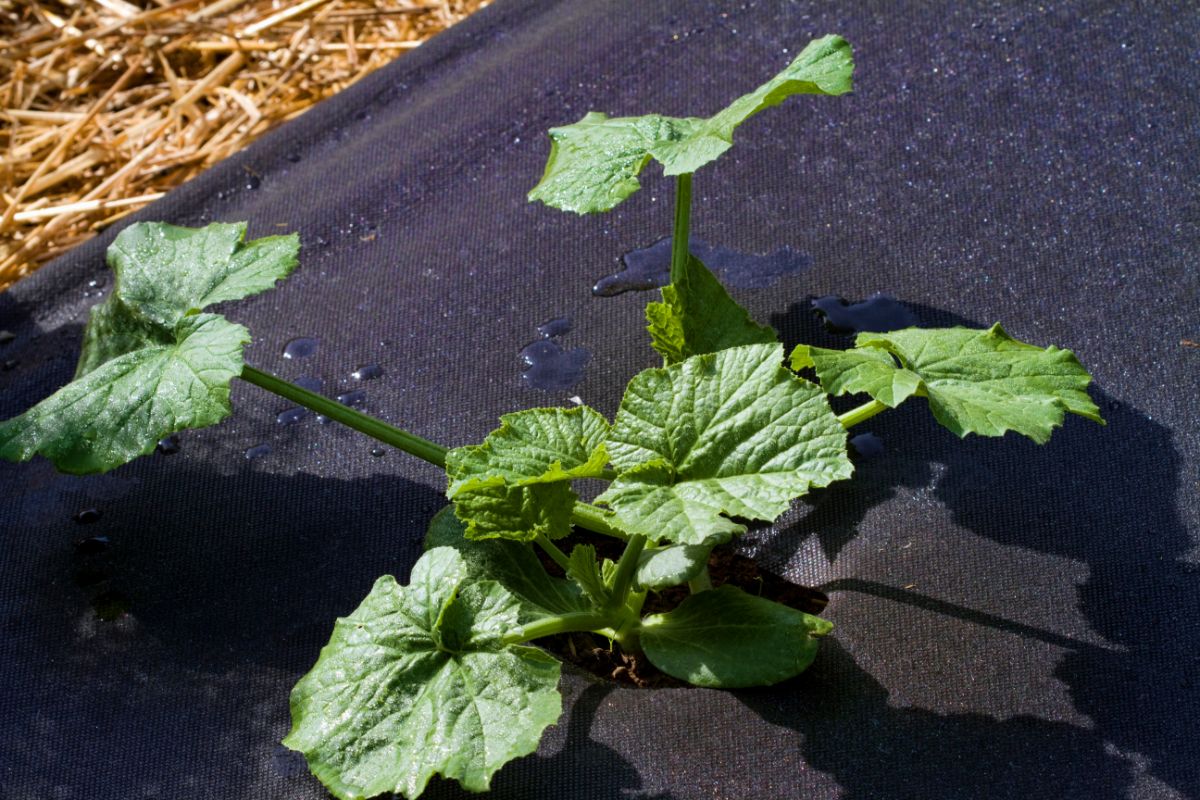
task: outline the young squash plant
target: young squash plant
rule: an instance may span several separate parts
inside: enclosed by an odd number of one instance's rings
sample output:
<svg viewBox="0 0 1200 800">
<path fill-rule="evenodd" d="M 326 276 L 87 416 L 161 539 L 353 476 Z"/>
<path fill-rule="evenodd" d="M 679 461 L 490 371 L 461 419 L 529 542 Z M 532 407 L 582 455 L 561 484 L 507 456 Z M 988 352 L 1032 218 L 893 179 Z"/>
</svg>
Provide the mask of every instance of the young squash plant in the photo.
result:
<svg viewBox="0 0 1200 800">
<path fill-rule="evenodd" d="M 797 675 L 811 663 L 830 622 L 727 585 L 712 589 L 706 571 L 711 548 L 745 531 L 744 521 L 773 521 L 809 490 L 851 477 L 846 429 L 913 397 L 925 397 L 936 421 L 959 435 L 999 436 L 1010 430 L 1044 443 L 1068 412 L 1103 422 L 1085 390 L 1091 378 L 1069 351 L 1020 343 L 1000 329 L 914 329 L 862 335 L 844 352 L 800 345 L 787 357 L 772 330 L 753 321 L 687 247 L 692 173 L 727 151 L 739 123 L 794 94 L 839 95 L 851 90 L 852 58 L 845 40 L 829 35 L 813 42 L 779 75 L 710 118 L 612 118 L 596 113 L 550 132 L 553 144 L 546 171 L 529 198 L 579 213 L 609 210 L 638 189 L 638 172 L 653 158 L 677 181 L 670 283 L 646 310 L 650 340 L 665 364 L 632 377 L 613 421 L 591 408 L 537 408 L 509 414 L 481 444 L 450 450 L 243 363 L 249 332 L 206 308 L 268 289 L 296 268 L 299 243 L 295 235 L 244 241 L 245 224 L 213 224 L 199 230 L 142 222 L 122 230 L 107 252 L 116 280 L 112 296 L 91 311 L 75 380 L 20 416 L 0 423 L 0 457 L 18 461 L 42 454 L 67 473 L 103 472 L 152 451 L 159 440 L 177 431 L 214 424 L 230 414 L 229 384 L 236 376 L 447 470 L 449 506 L 434 517 L 407 586 L 383 576 L 355 612 L 336 622 L 330 642 L 290 696 L 293 726 L 284 744 L 304 754 L 313 773 L 339 798 L 366 798 L 392 791 L 415 799 L 436 773 L 481 792 L 504 763 L 535 751 L 543 731 L 560 717 L 559 661 L 530 643 L 558 633 L 592 631 L 626 652 L 640 652 L 663 672 L 699 686 L 731 688 L 774 684 Z M 590 544 L 565 545 L 576 527 L 619 539 L 625 548 L 616 562 L 599 558 Z M 642 616 L 647 593 L 686 583 L 693 592 L 672 611 Z M 609 483 L 593 504 L 580 501 L 572 483 L 583 479 Z M 865 394 L 866 403 L 838 416 L 828 396 Z M 548 575 L 534 547 L 559 564 L 566 578 Z"/>
</svg>

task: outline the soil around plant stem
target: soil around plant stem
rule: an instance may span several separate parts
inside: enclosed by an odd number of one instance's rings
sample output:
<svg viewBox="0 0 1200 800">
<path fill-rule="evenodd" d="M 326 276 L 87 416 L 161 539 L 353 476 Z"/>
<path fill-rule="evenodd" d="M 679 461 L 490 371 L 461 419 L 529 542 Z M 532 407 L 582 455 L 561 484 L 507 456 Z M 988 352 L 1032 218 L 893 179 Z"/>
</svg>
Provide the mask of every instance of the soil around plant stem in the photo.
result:
<svg viewBox="0 0 1200 800">
<path fill-rule="evenodd" d="M 641 688 L 690 688 L 691 684 L 660 672 L 643 654 L 624 653 L 602 636 L 586 632 L 559 635 L 541 640 L 537 643 L 560 658 L 602 679 Z M 819 590 L 795 584 L 762 568 L 755 560 L 735 552 L 731 545 L 722 545 L 713 549 L 707 566 L 713 587 L 730 584 L 750 593 L 814 615 L 822 613 L 829 598 Z M 690 593 L 686 584 L 648 593 L 642 615 L 668 612 L 678 606 Z M 611 538 L 580 531 L 568 540 L 572 544 L 589 544 L 595 547 L 598 557 L 618 560 L 625 545 Z M 539 549 L 544 567 L 553 575 L 563 577 L 563 570 Z"/>
</svg>

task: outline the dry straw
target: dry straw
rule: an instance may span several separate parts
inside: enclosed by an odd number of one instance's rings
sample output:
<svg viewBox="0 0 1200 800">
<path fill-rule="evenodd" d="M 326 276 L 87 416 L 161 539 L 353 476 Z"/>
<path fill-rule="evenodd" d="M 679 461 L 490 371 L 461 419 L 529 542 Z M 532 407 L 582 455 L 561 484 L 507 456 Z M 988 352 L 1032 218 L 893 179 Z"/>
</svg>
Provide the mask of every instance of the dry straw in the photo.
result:
<svg viewBox="0 0 1200 800">
<path fill-rule="evenodd" d="M 0 0 L 0 185 L 4 210 L 0 218 L 0 289 L 237 150 L 267 130 L 342 89 L 484 5 L 488 0 L 218 0 L 206 4 L 197 0 L 68 0 L 46 3 Z"/>
</svg>

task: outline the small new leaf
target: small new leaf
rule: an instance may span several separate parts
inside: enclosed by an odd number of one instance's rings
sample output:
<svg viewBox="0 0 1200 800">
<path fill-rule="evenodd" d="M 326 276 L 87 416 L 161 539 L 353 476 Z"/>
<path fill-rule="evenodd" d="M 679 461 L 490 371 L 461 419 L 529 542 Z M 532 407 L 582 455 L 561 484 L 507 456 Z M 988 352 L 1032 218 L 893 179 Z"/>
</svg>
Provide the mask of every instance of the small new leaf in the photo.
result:
<svg viewBox="0 0 1200 800">
<path fill-rule="evenodd" d="M 678 363 L 691 356 L 748 344 L 770 344 L 778 341 L 774 331 L 753 321 L 746 310 L 734 301 L 720 282 L 697 258 L 689 255 L 682 280 L 661 289 L 663 302 L 647 304 L 646 314 L 653 347 L 662 355 L 667 365 Z"/>
<path fill-rule="evenodd" d="M 580 544 L 574 547 L 568 560 L 567 575 L 579 586 L 596 609 L 604 607 L 610 596 L 610 588 L 603 574 L 593 546 Z"/>
<path fill-rule="evenodd" d="M 728 516 L 771 521 L 784 512 L 792 500 L 810 490 L 850 476 L 852 468 L 846 452 L 846 434 L 819 387 L 796 377 L 782 366 L 782 345 L 758 343 L 695 356 L 678 364 L 637 374 L 629 383 L 608 441 L 609 454 L 621 474 L 596 501 L 610 506 L 626 529 L 646 535 L 651 540 L 688 544 L 715 544 L 745 530 Z"/>
<path fill-rule="evenodd" d="M 998 324 L 987 330 L 961 328 L 935 329 L 909 329 L 887 333 L 863 333 L 857 337 L 855 349 L 844 352 L 800 345 L 792 355 L 793 369 L 812 366 L 829 394 L 864 393 L 892 408 L 912 395 L 926 395 L 935 420 L 961 437 L 971 433 L 998 437 L 1010 429 L 1044 444 L 1068 412 L 1102 423 L 1099 411 L 1086 392 L 1091 377 L 1070 351 L 1052 347 L 1042 348 L 1012 339 Z"/>
<path fill-rule="evenodd" d="M 653 114 L 639 117 L 611 118 L 602 113 L 590 112 L 575 124 L 551 129 L 552 148 L 543 177 L 529 194 L 529 200 L 539 200 L 553 207 L 580 213 L 608 211 L 640 188 L 637 176 L 652 157 L 661 163 L 667 176 L 691 173 L 722 155 L 732 145 L 734 130 L 749 117 L 796 94 L 840 95 L 850 91 L 853 63 L 849 44 L 839 36 L 830 35 L 811 42 L 784 71 L 710 118 L 676 118 Z"/>
<path fill-rule="evenodd" d="M 642 621 L 641 640 L 646 654 L 653 664 L 664 672 L 698 686 L 717 688 L 734 688 L 771 685 L 797 675 L 810 665 L 818 649 L 818 637 L 827 634 L 833 627 L 828 621 L 725 585 L 715 589 L 691 595 L 672 611 L 647 617 Z"/>
<path fill-rule="evenodd" d="M 338 798 L 359 800 L 392 791 L 415 799 L 435 773 L 455 780 L 470 791 L 487 791 L 493 774 L 509 760 L 534 752 L 544 729 L 561 715 L 561 697 L 556 689 L 561 665 L 538 648 L 502 644 L 502 636 L 518 627 L 519 602 L 495 581 L 472 582 L 462 558 L 451 548 L 435 548 L 425 553 L 413 568 L 409 586 L 400 587 L 390 575 L 379 579 L 358 610 L 337 622 L 331 639 L 311 671 L 296 685 L 291 698 L 293 727 L 283 744 L 304 754 L 312 771 Z"/>
<path fill-rule="evenodd" d="M 215 424 L 229 415 L 229 381 L 243 370 L 242 351 L 250 336 L 244 327 L 202 310 L 209 305 L 267 289 L 295 268 L 299 240 L 294 236 L 279 236 L 242 243 L 246 225 L 215 224 L 198 230 L 157 223 L 138 223 L 123 230 L 108 250 L 108 262 L 117 274 L 113 295 L 91 312 L 75 380 L 23 414 L 0 424 L 0 458 L 24 461 L 39 453 L 53 461 L 60 470 L 79 474 L 108 471 L 152 450 L 160 439 L 179 430 Z"/>
<path fill-rule="evenodd" d="M 682 584 L 696 577 L 707 565 L 709 555 L 712 549 L 712 545 L 672 545 L 664 548 L 648 548 L 641 554 L 635 577 L 635 584 L 642 589 L 660 589 Z"/>
</svg>

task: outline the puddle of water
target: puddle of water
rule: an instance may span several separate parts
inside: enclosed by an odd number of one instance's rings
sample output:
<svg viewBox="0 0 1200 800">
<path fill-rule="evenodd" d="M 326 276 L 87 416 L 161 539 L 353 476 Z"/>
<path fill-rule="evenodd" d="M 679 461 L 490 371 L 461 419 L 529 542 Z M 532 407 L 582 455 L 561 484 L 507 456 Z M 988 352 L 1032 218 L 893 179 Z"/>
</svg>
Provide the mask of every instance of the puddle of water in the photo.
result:
<svg viewBox="0 0 1200 800">
<path fill-rule="evenodd" d="M 591 357 L 591 353 L 584 348 L 566 349 L 553 340 L 543 339 L 532 343 L 523 348 L 519 355 L 526 365 L 521 377 L 524 384 L 531 388 L 550 391 L 572 388 L 582 380 L 585 368 Z"/>
<path fill-rule="evenodd" d="M 815 311 L 822 316 L 826 327 L 830 332 L 844 334 L 867 331 L 874 332 L 887 332 L 914 326 L 918 323 L 916 315 L 905 305 L 891 296 L 881 293 L 876 293 L 866 300 L 852 304 L 837 296 L 832 295 L 812 300 L 812 305 Z"/>
<path fill-rule="evenodd" d="M 784 278 L 797 274 L 811 266 L 812 258 L 785 245 L 768 254 L 746 253 L 719 246 L 710 245 L 703 240 L 692 238 L 689 243 L 690 252 L 705 264 L 725 285 L 740 288 L 766 288 L 774 285 Z M 665 237 L 648 246 L 628 252 L 622 258 L 624 269 L 616 274 L 604 277 L 593 286 L 593 294 L 606 297 L 616 296 L 625 292 L 658 288 L 669 284 L 671 238 Z"/>
</svg>

